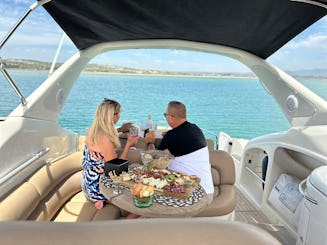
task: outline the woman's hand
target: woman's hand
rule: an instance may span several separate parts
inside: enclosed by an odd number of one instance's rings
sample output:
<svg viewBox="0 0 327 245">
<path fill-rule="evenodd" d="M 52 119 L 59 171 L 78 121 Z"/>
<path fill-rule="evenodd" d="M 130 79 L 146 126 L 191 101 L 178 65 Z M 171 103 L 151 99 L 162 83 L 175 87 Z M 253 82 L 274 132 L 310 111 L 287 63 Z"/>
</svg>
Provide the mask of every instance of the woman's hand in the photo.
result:
<svg viewBox="0 0 327 245">
<path fill-rule="evenodd" d="M 104 169 L 100 167 L 93 167 L 93 170 L 100 174 L 102 174 L 104 171 Z"/>
<path fill-rule="evenodd" d="M 130 148 L 131 147 L 136 145 L 138 141 L 139 137 L 137 136 L 132 136 L 128 135 L 127 141 L 123 151 L 121 154 L 120 158 L 124 159 L 128 159 L 128 152 Z"/>
<path fill-rule="evenodd" d="M 93 158 L 97 161 L 103 161 L 104 159 L 103 153 L 102 155 L 101 153 L 94 151 L 89 152 L 91 153 L 92 158 Z"/>
<path fill-rule="evenodd" d="M 136 145 L 138 141 L 139 137 L 137 136 L 132 136 L 128 135 L 127 141 L 126 143 L 126 147 L 130 148 L 131 147 Z"/>
</svg>

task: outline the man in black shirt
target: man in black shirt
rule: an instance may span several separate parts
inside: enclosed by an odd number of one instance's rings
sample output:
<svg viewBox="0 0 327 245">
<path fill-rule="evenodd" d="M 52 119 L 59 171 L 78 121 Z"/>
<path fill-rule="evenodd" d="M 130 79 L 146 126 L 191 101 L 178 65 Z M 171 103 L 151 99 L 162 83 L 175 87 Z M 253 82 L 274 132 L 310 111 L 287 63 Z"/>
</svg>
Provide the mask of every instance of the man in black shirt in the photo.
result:
<svg viewBox="0 0 327 245">
<path fill-rule="evenodd" d="M 206 141 L 204 136 L 201 130 L 198 126 L 187 121 L 186 116 L 186 109 L 183 103 L 172 101 L 174 102 L 170 102 L 167 108 L 167 112 L 164 114 L 168 123 L 172 128 L 172 130 L 168 131 L 164 136 L 158 148 L 159 150 L 163 150 L 168 149 L 175 157 L 185 155 L 191 153 L 204 147 L 206 147 Z"/>
<path fill-rule="evenodd" d="M 176 171 L 183 172 L 189 175 L 197 175 L 201 180 L 200 184 L 201 184 L 207 193 L 210 200 L 214 191 L 211 172 L 211 166 L 209 160 L 209 154 L 205 138 L 201 130 L 198 126 L 187 121 L 186 112 L 186 108 L 183 103 L 176 101 L 170 101 L 164 114 L 168 123 L 173 128 L 164 135 L 158 148 L 160 150 L 168 149 L 175 157 L 167 167 Z M 146 143 L 156 140 L 147 136 L 145 138 Z"/>
</svg>

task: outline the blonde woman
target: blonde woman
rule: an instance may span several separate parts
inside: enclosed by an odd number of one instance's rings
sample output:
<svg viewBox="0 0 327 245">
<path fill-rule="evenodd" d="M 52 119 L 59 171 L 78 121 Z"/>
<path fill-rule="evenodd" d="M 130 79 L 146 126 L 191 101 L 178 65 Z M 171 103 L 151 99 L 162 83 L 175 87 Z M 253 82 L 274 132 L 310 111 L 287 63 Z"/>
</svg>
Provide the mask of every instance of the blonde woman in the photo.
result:
<svg viewBox="0 0 327 245">
<path fill-rule="evenodd" d="M 83 171 L 82 184 L 82 189 L 85 195 L 90 201 L 94 202 L 97 209 L 102 209 L 107 201 L 107 199 L 99 192 L 99 184 L 100 174 L 103 173 L 103 163 L 118 157 L 115 148 L 120 148 L 120 143 L 117 130 L 115 126 L 120 117 L 121 107 L 119 103 L 113 100 L 108 99 L 104 99 L 97 108 L 95 113 L 94 120 L 87 133 L 86 136 L 84 152 L 82 162 Z M 137 143 L 138 137 L 129 137 L 120 158 L 127 158 L 129 148 Z"/>
</svg>

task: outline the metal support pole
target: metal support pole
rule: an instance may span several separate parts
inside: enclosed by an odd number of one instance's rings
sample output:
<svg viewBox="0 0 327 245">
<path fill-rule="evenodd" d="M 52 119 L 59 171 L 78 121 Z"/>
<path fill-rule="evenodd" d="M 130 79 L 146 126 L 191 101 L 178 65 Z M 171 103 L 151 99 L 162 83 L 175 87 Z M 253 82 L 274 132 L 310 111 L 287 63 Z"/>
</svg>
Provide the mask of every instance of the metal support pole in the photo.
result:
<svg viewBox="0 0 327 245">
<path fill-rule="evenodd" d="M 55 56 L 49 71 L 49 76 L 53 73 L 57 59 L 59 55 L 61 49 L 65 36 L 65 31 L 62 36 L 56 52 Z"/>
<path fill-rule="evenodd" d="M 22 104 L 24 105 L 28 104 L 27 103 L 23 95 L 18 88 L 8 73 L 5 68 L 5 64 L 3 63 L 1 57 L 0 60 L 0 69 L 2 73 L 9 83 L 16 93 L 20 98 Z"/>
<path fill-rule="evenodd" d="M 33 10 L 29 9 L 27 11 L 19 20 L 15 25 L 4 38 L 1 42 L 0 47 L 0 51 L 4 45 L 15 31 L 18 27 L 30 13 Z"/>
<path fill-rule="evenodd" d="M 30 13 L 38 7 L 41 6 L 46 3 L 52 0 L 39 0 L 41 1 L 37 1 L 29 7 L 29 8 L 26 12 L 19 20 L 9 32 L 4 38 L 1 42 L 0 45 L 0 51 L 4 45 L 24 20 Z"/>
</svg>

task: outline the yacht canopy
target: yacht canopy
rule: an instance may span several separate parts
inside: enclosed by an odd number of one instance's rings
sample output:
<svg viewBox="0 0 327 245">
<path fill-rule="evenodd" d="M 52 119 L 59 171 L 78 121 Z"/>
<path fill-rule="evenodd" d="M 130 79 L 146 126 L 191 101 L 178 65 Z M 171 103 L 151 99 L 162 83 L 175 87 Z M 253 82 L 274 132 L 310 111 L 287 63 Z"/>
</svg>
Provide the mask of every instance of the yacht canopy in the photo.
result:
<svg viewBox="0 0 327 245">
<path fill-rule="evenodd" d="M 128 40 L 161 39 L 176 39 L 224 45 L 244 50 L 265 59 L 271 55 L 299 33 L 327 14 L 327 9 L 295 1 L 282 0 L 158 0 L 53 0 L 44 5 L 44 7 L 71 39 L 79 50 L 85 49 L 95 44 L 104 42 Z"/>
</svg>

